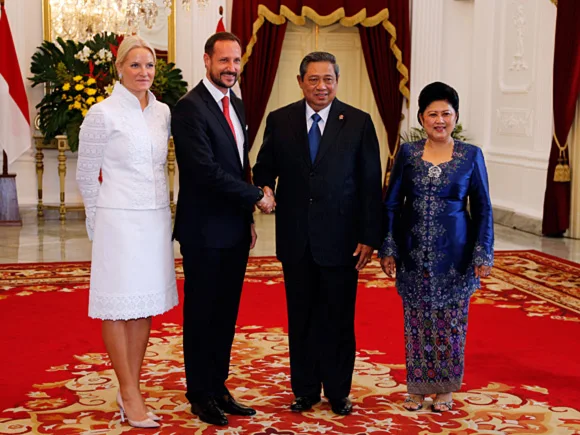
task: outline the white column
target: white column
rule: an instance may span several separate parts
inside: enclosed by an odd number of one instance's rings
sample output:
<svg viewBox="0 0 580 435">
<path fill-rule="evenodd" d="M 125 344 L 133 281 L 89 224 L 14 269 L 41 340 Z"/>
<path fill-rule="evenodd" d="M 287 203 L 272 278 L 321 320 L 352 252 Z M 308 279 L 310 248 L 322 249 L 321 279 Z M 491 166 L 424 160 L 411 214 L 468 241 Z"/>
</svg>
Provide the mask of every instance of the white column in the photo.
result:
<svg viewBox="0 0 580 435">
<path fill-rule="evenodd" d="M 474 142 L 484 149 L 490 144 L 492 129 L 492 97 L 495 83 L 493 71 L 495 50 L 497 50 L 493 35 L 496 31 L 496 0 L 476 0 L 474 4 L 473 30 L 472 65 L 471 78 L 471 96 L 472 102 L 469 117 L 472 121 L 469 126 L 469 136 Z"/>
<path fill-rule="evenodd" d="M 412 4 L 411 19 L 411 87 L 410 91 L 411 95 L 409 119 L 411 126 L 418 126 L 416 115 L 418 108 L 417 99 L 421 90 L 426 84 L 441 79 L 442 66 L 443 26 L 443 12 L 444 2 L 440 0 L 413 0 Z"/>
</svg>

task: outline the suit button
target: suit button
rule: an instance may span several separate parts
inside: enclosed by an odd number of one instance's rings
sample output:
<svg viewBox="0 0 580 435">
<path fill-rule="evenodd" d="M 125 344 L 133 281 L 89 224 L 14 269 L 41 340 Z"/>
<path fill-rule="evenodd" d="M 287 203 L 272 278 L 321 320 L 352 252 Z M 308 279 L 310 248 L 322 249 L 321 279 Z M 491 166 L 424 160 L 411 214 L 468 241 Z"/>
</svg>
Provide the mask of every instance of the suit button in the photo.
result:
<svg viewBox="0 0 580 435">
<path fill-rule="evenodd" d="M 310 198 L 309 201 L 310 205 L 311 204 L 314 202 L 312 198 Z"/>
<path fill-rule="evenodd" d="M 309 176 L 312 177 L 316 176 L 315 175 L 315 173 L 314 172 L 310 172 Z"/>
</svg>

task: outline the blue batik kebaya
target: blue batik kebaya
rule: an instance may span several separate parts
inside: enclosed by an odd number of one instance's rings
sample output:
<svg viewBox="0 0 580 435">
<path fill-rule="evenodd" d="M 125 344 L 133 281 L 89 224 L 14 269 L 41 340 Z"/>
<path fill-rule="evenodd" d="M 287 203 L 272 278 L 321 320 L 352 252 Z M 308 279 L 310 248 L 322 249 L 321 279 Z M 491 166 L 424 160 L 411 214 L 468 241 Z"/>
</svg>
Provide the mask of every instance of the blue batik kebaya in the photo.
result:
<svg viewBox="0 0 580 435">
<path fill-rule="evenodd" d="M 422 159 L 426 140 L 402 144 L 392 170 L 385 202 L 387 236 L 379 252 L 379 257 L 394 257 L 396 265 L 396 285 L 404 305 L 406 353 L 408 392 L 417 395 L 448 393 L 460 389 L 464 370 L 464 355 L 469 299 L 480 284 L 474 266 L 493 266 L 493 222 L 486 169 L 482 152 L 478 147 L 455 140 L 451 160 L 435 165 Z"/>
</svg>

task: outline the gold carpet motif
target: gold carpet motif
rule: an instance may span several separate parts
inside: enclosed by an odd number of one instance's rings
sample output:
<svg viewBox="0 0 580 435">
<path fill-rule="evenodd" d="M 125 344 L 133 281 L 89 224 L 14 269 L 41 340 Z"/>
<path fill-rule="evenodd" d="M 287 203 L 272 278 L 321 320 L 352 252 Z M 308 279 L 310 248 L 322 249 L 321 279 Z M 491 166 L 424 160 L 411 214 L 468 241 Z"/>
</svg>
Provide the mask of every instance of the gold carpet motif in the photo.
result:
<svg viewBox="0 0 580 435">
<path fill-rule="evenodd" d="M 486 388 L 456 393 L 456 408 L 448 414 L 433 413 L 428 409 L 417 412 L 405 411 L 400 404 L 407 386 L 396 381 L 393 374 L 404 367 L 373 363 L 372 358 L 378 352 L 362 351 L 358 353 L 352 394 L 355 410 L 351 416 L 341 417 L 333 414 L 325 401 L 315 406 L 311 412 L 296 415 L 287 409 L 292 396 L 289 385 L 287 337 L 278 329 L 265 330 L 257 326 L 242 327 L 235 340 L 230 388 L 238 399 L 255 407 L 259 412 L 252 418 L 230 417 L 230 426 L 222 428 L 206 425 L 191 415 L 184 393 L 185 383 L 182 361 L 181 326 L 167 323 L 161 331 L 153 331 L 144 366 L 142 389 L 150 407 L 163 418 L 161 429 L 149 432 L 157 434 L 282 435 L 307 434 L 507 434 L 580 434 L 580 412 L 571 408 L 553 408 L 548 402 L 524 400 L 513 393 L 513 386 L 491 383 Z M 60 382 L 35 385 L 27 402 L 18 408 L 4 410 L 0 419 L 0 434 L 105 434 L 114 435 L 135 430 L 122 423 L 115 400 L 117 390 L 115 376 L 104 353 L 75 356 L 75 364 L 52 367 L 50 371 L 69 371 L 73 377 Z M 520 386 L 525 389 L 548 394 L 541 386 Z"/>
</svg>

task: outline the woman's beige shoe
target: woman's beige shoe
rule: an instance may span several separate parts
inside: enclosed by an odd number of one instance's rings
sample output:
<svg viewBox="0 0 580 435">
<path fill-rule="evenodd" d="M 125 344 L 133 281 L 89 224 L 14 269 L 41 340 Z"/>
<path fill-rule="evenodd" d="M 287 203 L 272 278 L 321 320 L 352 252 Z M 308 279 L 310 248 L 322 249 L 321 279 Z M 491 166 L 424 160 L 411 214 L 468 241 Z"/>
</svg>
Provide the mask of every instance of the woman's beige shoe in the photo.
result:
<svg viewBox="0 0 580 435">
<path fill-rule="evenodd" d="M 155 421 L 151 416 L 152 415 L 159 420 L 162 419 L 150 412 L 147 413 L 148 418 L 140 421 L 134 421 L 127 418 L 125 412 L 120 391 L 118 391 L 117 398 L 117 403 L 119 407 L 120 411 L 121 418 L 121 422 L 127 421 L 130 426 L 137 428 L 159 428 L 160 424 Z"/>
</svg>

